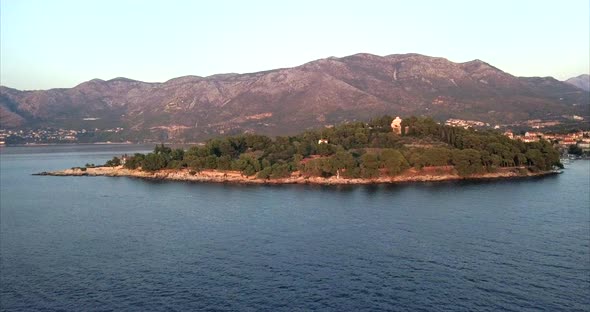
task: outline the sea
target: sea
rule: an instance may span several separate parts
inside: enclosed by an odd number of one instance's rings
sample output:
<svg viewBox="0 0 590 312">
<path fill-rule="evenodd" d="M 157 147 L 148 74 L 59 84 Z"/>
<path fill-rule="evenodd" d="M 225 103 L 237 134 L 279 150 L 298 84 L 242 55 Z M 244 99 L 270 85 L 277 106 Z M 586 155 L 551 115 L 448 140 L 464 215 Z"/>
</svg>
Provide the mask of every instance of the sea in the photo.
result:
<svg viewBox="0 0 590 312">
<path fill-rule="evenodd" d="M 61 145 L 0 148 L 0 311 L 10 311 L 590 311 L 590 160 L 579 160 L 569 163 L 562 174 L 539 178 L 470 182 L 415 183 L 367 186 L 247 185 L 151 181 L 122 177 L 68 177 L 32 176 L 37 172 L 70 168 L 88 163 L 101 164 L 114 156 L 151 150 L 153 146 L 131 145 Z"/>
</svg>

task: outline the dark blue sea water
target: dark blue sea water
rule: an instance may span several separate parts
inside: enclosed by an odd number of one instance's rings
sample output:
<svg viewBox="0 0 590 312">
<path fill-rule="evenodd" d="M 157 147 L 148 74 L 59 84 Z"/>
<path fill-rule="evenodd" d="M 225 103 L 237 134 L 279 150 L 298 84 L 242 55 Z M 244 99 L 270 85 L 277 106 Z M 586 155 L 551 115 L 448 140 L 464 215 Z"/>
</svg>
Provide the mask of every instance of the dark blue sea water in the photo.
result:
<svg viewBox="0 0 590 312">
<path fill-rule="evenodd" d="M 219 185 L 145 181 L 131 178 L 30 176 L 31 173 L 106 161 L 115 155 L 146 147 L 118 146 L 59 146 L 45 147 L 2 148 L 0 155 L 0 309 L 8 311 L 52 310 L 69 311 L 137 311 L 244 310 L 290 311 L 294 310 L 371 311 L 385 310 L 436 311 L 586 311 L 590 310 L 590 161 L 575 161 L 561 175 L 537 179 L 468 183 L 414 184 L 370 187 L 266 186 Z"/>
</svg>

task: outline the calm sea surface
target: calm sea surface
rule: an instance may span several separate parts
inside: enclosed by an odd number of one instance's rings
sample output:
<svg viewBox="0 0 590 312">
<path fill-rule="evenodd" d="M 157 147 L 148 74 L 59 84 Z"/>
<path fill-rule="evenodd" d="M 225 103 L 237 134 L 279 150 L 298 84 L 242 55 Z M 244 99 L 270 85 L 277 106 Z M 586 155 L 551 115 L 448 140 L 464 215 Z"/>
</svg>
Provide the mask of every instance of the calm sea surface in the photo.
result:
<svg viewBox="0 0 590 312">
<path fill-rule="evenodd" d="M 590 310 L 590 161 L 577 161 L 569 165 L 564 174 L 538 179 L 469 183 L 414 184 L 366 187 L 270 186 L 221 185 L 147 181 L 127 178 L 31 176 L 31 173 L 103 162 L 124 152 L 145 151 L 151 146 L 80 146 L 3 147 L 0 152 L 0 310 L 134 311 L 247 310 L 325 310 L 498 311 L 586 311 Z"/>
</svg>

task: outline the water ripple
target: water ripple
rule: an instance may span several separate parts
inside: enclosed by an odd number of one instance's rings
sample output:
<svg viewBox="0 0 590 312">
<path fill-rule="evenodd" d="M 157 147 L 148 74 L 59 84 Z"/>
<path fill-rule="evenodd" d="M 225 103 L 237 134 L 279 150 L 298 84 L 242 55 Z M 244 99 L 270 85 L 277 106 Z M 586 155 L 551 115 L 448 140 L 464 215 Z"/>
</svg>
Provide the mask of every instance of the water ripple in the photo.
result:
<svg viewBox="0 0 590 312">
<path fill-rule="evenodd" d="M 0 209 L 0 310 L 127 311 L 248 310 L 281 311 L 304 310 L 363 311 L 527 311 L 590 311 L 590 216 L 587 192 L 590 182 L 586 172 L 587 162 L 575 163 L 559 178 L 520 181 L 473 183 L 412 184 L 369 188 L 338 188 L 307 186 L 270 187 L 153 182 L 130 179 L 60 179 L 58 185 L 55 180 L 29 176 L 22 168 L 36 168 L 40 161 L 47 161 L 49 167 L 68 167 L 72 154 L 52 155 L 41 153 L 24 157 L 13 154 L 2 162 Z M 109 159 L 112 155 L 101 153 L 95 157 Z"/>
</svg>

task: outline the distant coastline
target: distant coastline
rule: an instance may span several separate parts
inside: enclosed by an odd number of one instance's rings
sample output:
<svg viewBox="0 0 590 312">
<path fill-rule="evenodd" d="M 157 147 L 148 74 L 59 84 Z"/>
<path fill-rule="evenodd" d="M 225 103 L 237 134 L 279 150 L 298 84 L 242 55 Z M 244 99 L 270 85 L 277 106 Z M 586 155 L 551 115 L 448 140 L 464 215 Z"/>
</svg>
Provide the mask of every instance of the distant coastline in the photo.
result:
<svg viewBox="0 0 590 312">
<path fill-rule="evenodd" d="M 151 142 L 86 142 L 82 143 L 76 142 L 71 142 L 67 143 L 61 142 L 59 143 L 34 143 L 12 144 L 0 144 L 0 146 L 5 147 L 25 147 L 48 146 L 65 146 L 88 145 L 148 145 L 152 146 L 157 143 Z M 205 143 L 201 142 L 187 142 L 185 143 L 171 143 L 170 146 L 188 146 L 201 145 Z"/>
<path fill-rule="evenodd" d="M 65 146 L 72 145 L 70 146 L 79 145 L 141 145 L 142 143 L 126 142 L 104 142 L 82 143 L 76 143 L 78 142 L 66 143 L 61 142 L 59 143 L 35 143 L 13 144 L 3 144 L 0 146 L 11 147 L 15 147 L 38 146 Z M 144 144 L 153 144 L 151 143 L 143 143 Z"/>
<path fill-rule="evenodd" d="M 379 184 L 389 184 L 409 182 L 431 182 L 465 180 L 489 180 L 537 177 L 557 174 L 561 171 L 547 171 L 531 172 L 518 167 L 508 168 L 503 168 L 497 172 L 476 174 L 465 176 L 457 175 L 451 166 L 426 167 L 419 170 L 412 168 L 407 170 L 396 176 L 383 176 L 371 178 L 345 178 L 333 176 L 327 178 L 302 175 L 298 172 L 293 172 L 290 177 L 271 179 L 264 179 L 253 176 L 246 176 L 238 171 L 210 170 L 204 170 L 198 173 L 187 169 L 166 169 L 153 172 L 144 171 L 137 169 L 127 169 L 122 166 L 112 167 L 76 168 L 56 171 L 37 173 L 33 175 L 56 176 L 96 176 L 141 178 L 142 179 L 215 183 L 256 184 L 306 184 L 329 185 L 356 185 Z"/>
</svg>

